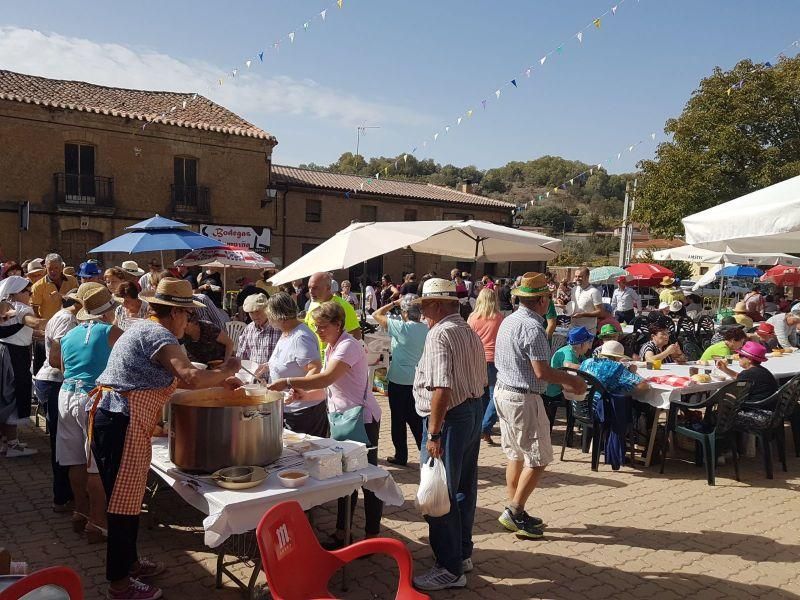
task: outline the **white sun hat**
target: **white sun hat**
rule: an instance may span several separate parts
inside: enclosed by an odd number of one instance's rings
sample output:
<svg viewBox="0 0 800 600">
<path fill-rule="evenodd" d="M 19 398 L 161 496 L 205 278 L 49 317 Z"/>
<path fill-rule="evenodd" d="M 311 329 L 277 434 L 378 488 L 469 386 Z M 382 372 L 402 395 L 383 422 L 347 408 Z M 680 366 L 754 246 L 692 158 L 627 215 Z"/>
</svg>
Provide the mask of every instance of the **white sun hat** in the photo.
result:
<svg viewBox="0 0 800 600">
<path fill-rule="evenodd" d="M 440 278 L 431 278 L 424 283 L 420 298 L 414 300 L 415 305 L 427 300 L 439 300 L 458 301 L 455 283 L 453 281 Z"/>
</svg>

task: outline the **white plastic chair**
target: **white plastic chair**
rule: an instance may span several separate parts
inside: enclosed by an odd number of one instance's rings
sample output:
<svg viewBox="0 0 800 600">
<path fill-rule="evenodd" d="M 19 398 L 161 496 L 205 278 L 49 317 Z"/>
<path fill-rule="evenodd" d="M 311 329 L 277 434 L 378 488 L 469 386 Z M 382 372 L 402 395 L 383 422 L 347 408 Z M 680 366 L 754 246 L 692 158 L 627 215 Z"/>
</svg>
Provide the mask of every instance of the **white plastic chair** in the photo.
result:
<svg viewBox="0 0 800 600">
<path fill-rule="evenodd" d="M 244 322 L 235 320 L 231 320 L 225 324 L 227 335 L 232 339 L 234 347 L 234 353 L 238 348 L 238 340 L 246 326 Z"/>
</svg>

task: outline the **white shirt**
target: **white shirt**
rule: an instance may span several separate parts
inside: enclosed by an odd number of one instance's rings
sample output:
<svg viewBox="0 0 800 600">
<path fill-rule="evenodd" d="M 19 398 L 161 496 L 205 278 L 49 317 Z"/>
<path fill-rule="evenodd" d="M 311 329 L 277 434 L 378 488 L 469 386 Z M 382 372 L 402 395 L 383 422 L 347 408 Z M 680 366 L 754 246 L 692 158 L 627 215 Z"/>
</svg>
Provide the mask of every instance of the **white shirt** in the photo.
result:
<svg viewBox="0 0 800 600">
<path fill-rule="evenodd" d="M 789 335 L 791 335 L 796 328 L 796 326 L 789 326 L 786 321 L 787 313 L 780 313 L 768 319 L 767 322 L 773 325 L 776 337 L 782 348 L 793 347 L 795 346 L 789 339 Z"/>
<path fill-rule="evenodd" d="M 637 308 L 641 311 L 641 302 L 638 294 L 632 287 L 627 287 L 623 290 L 617 288 L 613 293 L 611 303 L 613 311 L 628 311 Z"/>
<path fill-rule="evenodd" d="M 42 381 L 63 381 L 63 374 L 60 369 L 52 367 L 49 364 L 50 352 L 53 341 L 59 341 L 73 328 L 78 324 L 74 314 L 70 311 L 65 309 L 61 309 L 48 321 L 44 333 L 46 358 L 44 363 L 36 375 L 36 379 Z"/>
<path fill-rule="evenodd" d="M 33 329 L 29 326 L 25 326 L 14 334 L 2 339 L 2 342 L 11 345 L 24 346 L 32 346 Z M 5 325 L 11 325 L 19 323 L 24 323 L 24 317 L 27 315 L 35 316 L 34 310 L 31 306 L 17 302 L 10 302 L 16 311 L 16 315 L 7 321 Z"/>
<path fill-rule="evenodd" d="M 146 273 L 140 277 L 138 281 L 142 294 L 151 291 L 152 287 L 150 277 L 150 273 Z"/>
<path fill-rule="evenodd" d="M 600 291 L 592 285 L 584 289 L 577 285 L 572 289 L 571 298 L 575 305 L 575 312 L 578 313 L 595 311 L 597 307 L 602 305 L 602 297 Z M 596 331 L 597 317 L 582 317 L 580 318 L 572 318 L 570 322 L 570 328 L 584 326 L 592 333 Z"/>
<path fill-rule="evenodd" d="M 331 292 L 335 294 L 339 292 L 340 288 L 339 283 L 333 279 L 331 279 Z"/>
<path fill-rule="evenodd" d="M 366 308 L 374 311 L 378 309 L 377 302 L 377 297 L 375 289 L 373 286 L 366 286 L 365 292 L 367 297 L 366 300 Z"/>
</svg>

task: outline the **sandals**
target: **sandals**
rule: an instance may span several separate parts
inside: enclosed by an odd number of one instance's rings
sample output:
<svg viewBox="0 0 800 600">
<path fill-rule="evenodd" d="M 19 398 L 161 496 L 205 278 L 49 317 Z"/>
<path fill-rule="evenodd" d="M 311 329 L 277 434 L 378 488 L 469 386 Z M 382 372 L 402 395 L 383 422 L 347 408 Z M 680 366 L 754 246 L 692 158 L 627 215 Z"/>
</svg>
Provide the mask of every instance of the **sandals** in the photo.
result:
<svg viewBox="0 0 800 600">
<path fill-rule="evenodd" d="M 73 512 L 71 523 L 72 523 L 72 528 L 75 533 L 82 533 L 85 529 L 87 525 L 88 521 L 88 517 L 82 514 L 77 512 Z"/>
<path fill-rule="evenodd" d="M 107 542 L 108 530 L 95 524 L 90 521 L 87 521 L 85 528 L 86 537 L 89 544 L 103 543 Z"/>
</svg>

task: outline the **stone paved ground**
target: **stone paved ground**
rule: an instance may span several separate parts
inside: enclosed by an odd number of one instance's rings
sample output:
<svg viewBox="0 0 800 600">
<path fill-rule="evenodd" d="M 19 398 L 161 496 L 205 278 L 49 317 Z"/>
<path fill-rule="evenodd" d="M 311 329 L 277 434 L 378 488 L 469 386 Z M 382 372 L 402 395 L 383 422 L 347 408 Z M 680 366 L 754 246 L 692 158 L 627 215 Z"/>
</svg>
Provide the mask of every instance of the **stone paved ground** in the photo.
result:
<svg viewBox="0 0 800 600">
<path fill-rule="evenodd" d="M 615 473 L 605 465 L 596 474 L 590 471 L 588 457 L 576 449 L 568 449 L 565 462 L 554 463 L 534 496 L 530 512 L 543 516 L 549 525 L 544 541 L 523 541 L 501 531 L 496 521 L 504 501 L 504 459 L 499 449 L 482 447 L 480 461 L 479 500 L 475 526 L 475 568 L 464 591 L 434 593 L 434 598 L 502 598 L 506 600 L 532 598 L 628 598 L 673 599 L 694 596 L 698 598 L 800 598 L 800 462 L 789 443 L 789 473 L 777 471 L 774 481 L 766 480 L 759 459 L 744 459 L 741 484 L 734 480 L 730 464 L 719 468 L 716 488 L 706 484 L 703 470 L 686 461 L 687 452 L 668 462 L 666 475 L 658 475 L 658 469 L 625 468 Z M 43 429 L 25 436 L 41 453 L 32 459 L 0 460 L 0 544 L 36 567 L 65 563 L 82 574 L 89 598 L 100 598 L 104 588 L 104 549 L 88 544 L 71 530 L 68 516 L 52 514 L 48 452 Z M 170 491 L 162 493 L 152 509 L 159 524 L 140 532 L 141 553 L 167 561 L 172 568 L 159 581 L 168 599 L 208 598 L 224 600 L 242 597 L 229 581 L 222 590 L 214 590 L 214 555 L 202 544 L 201 515 Z M 404 506 L 387 508 L 383 521 L 384 534 L 403 540 L 413 554 L 417 571 L 428 567 L 432 561 L 427 541 L 427 527 L 412 505 L 418 476 L 415 462 L 410 469 L 390 469 L 408 499 Z M 340 597 L 359 599 L 393 598 L 397 574 L 392 562 L 377 557 L 359 561 L 349 569 L 350 589 L 342 593 L 337 579 L 332 591 Z M 316 510 L 316 522 L 322 531 L 333 531 L 335 503 Z M 392 455 L 387 414 L 381 437 L 380 458 Z M 357 510 L 356 535 L 361 533 L 363 510 Z M 561 428 L 554 433 L 554 443 L 561 444 Z M 243 568 L 238 569 L 240 577 L 250 574 Z"/>
</svg>

